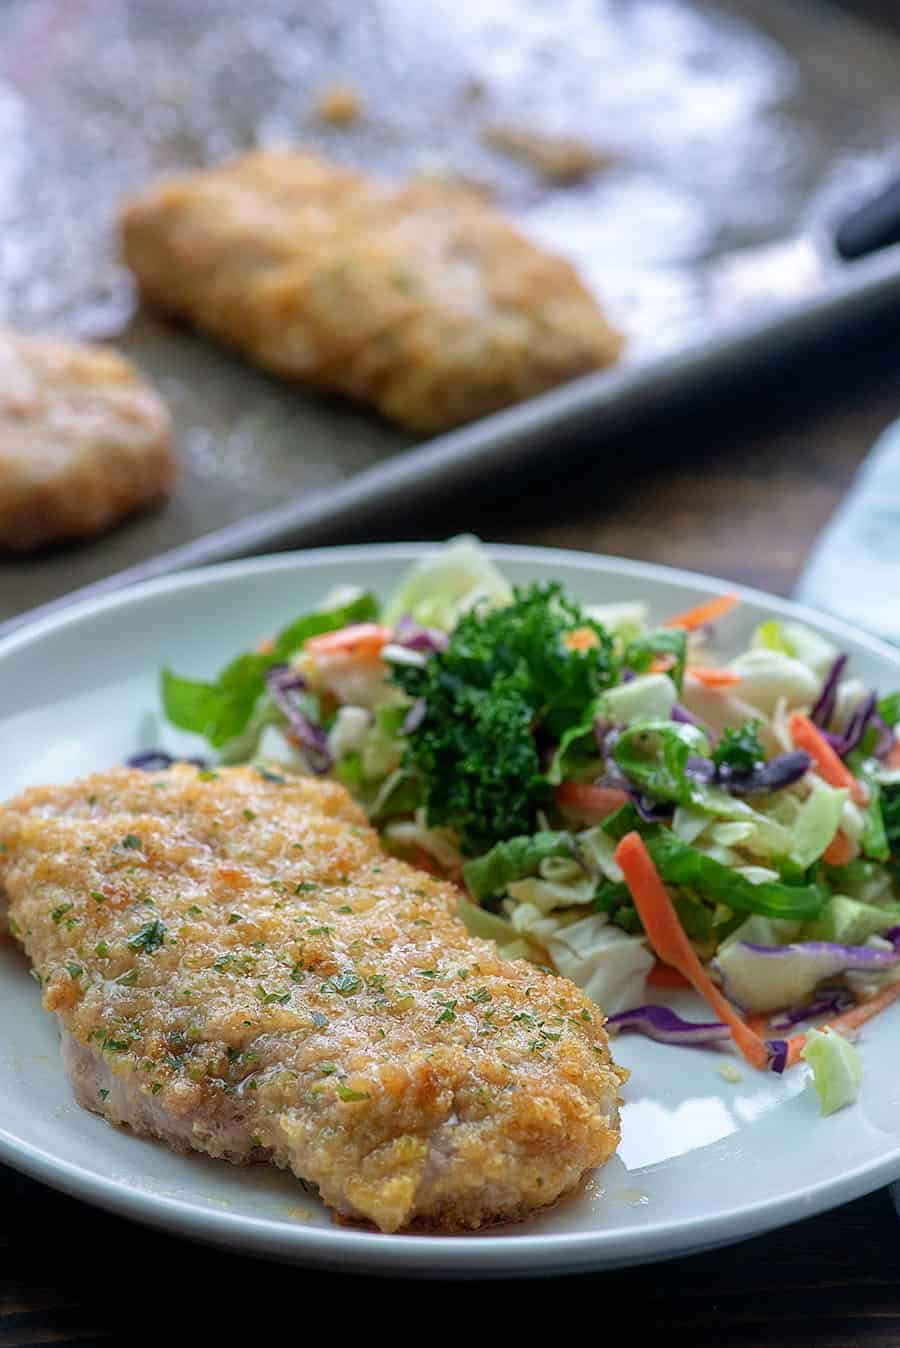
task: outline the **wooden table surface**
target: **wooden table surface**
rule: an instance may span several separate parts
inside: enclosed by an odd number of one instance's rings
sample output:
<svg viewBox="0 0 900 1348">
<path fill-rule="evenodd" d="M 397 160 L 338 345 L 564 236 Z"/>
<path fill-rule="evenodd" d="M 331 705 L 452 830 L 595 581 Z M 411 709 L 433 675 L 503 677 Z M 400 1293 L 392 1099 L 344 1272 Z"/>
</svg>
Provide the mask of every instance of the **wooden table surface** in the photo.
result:
<svg viewBox="0 0 900 1348">
<path fill-rule="evenodd" d="M 632 1334 L 658 1330 L 669 1343 L 884 1348 L 900 1344 L 900 1229 L 886 1190 L 769 1236 L 723 1250 L 652 1267 L 518 1287 L 476 1284 L 460 1290 L 420 1283 L 415 1311 L 395 1284 L 270 1266 L 197 1247 L 110 1218 L 0 1167 L 0 1346 L 48 1343 L 138 1342 L 151 1332 L 187 1343 L 195 1326 L 226 1340 L 240 1329 L 267 1335 L 301 1334 L 317 1309 L 339 1338 L 357 1338 L 375 1324 L 403 1337 L 431 1332 L 421 1310 L 443 1306 L 449 1293 L 459 1299 L 451 1314 L 459 1329 L 491 1312 L 514 1324 L 517 1309 L 542 1303 L 601 1336 L 621 1320 Z M 614 446 L 568 445 L 538 468 L 471 490 L 465 499 L 447 500 L 427 513 L 398 511 L 384 537 L 438 537 L 473 529 L 486 538 L 580 548 L 678 564 L 789 594 L 817 532 L 845 490 L 876 434 L 900 412 L 900 328 L 894 326 L 812 353 L 802 367 L 771 372 L 767 380 L 657 425 L 626 431 Z"/>
</svg>

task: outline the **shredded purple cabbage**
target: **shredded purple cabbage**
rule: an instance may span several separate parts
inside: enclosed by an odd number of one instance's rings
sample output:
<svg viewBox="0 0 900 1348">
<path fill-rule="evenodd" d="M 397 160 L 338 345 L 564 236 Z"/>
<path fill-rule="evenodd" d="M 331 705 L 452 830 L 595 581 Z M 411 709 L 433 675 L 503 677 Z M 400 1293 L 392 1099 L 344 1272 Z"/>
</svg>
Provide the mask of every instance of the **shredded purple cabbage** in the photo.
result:
<svg viewBox="0 0 900 1348">
<path fill-rule="evenodd" d="M 669 1008 L 659 1004 L 648 1004 L 607 1017 L 606 1025 L 617 1030 L 635 1030 L 656 1041 L 665 1043 L 705 1045 L 727 1042 L 730 1038 L 730 1030 L 722 1021 L 699 1023 L 685 1021 Z"/>
<path fill-rule="evenodd" d="M 427 704 L 424 698 L 417 698 L 411 706 L 401 727 L 401 734 L 406 735 L 411 735 L 420 727 L 427 713 Z"/>
<path fill-rule="evenodd" d="M 888 757 L 894 747 L 895 739 L 893 731 L 876 711 L 870 721 L 870 727 L 876 731 L 878 737 L 873 749 L 873 755 L 877 758 L 882 760 Z"/>
<path fill-rule="evenodd" d="M 625 788 L 639 816 L 646 822 L 651 823 L 671 821 L 673 814 L 673 807 L 665 805 L 646 795 L 630 785 L 626 784 Z"/>
<path fill-rule="evenodd" d="M 634 798 L 635 791 L 630 780 L 622 771 L 614 757 L 614 749 L 621 733 L 621 728 L 598 717 L 594 725 L 594 733 L 596 741 L 604 759 L 604 772 L 596 781 L 596 785 L 614 788 L 625 791 Z"/>
<path fill-rule="evenodd" d="M 685 768 L 686 774 L 698 781 L 705 784 L 711 783 L 717 776 L 716 767 L 712 760 L 695 755 L 689 755 L 686 761 Z"/>
<path fill-rule="evenodd" d="M 856 708 L 843 734 L 837 735 L 830 732 L 824 732 L 829 742 L 840 757 L 844 758 L 858 746 L 870 722 L 877 712 L 877 693 L 872 691 L 863 698 Z"/>
<path fill-rule="evenodd" d="M 707 729 L 701 721 L 681 704 L 677 702 L 672 706 L 671 717 L 672 720 L 678 722 L 692 725 L 703 730 Z"/>
<path fill-rule="evenodd" d="M 588 855 L 580 845 L 576 837 L 571 837 L 571 845 L 572 857 L 584 873 L 588 876 L 597 876 L 599 873 L 598 869 L 593 863 Z"/>
<path fill-rule="evenodd" d="M 208 765 L 207 760 L 199 757 L 183 758 L 177 759 L 164 751 L 156 749 L 152 749 L 129 756 L 126 760 L 126 766 L 149 772 L 160 771 L 170 768 L 175 762 L 184 762 L 205 769 Z"/>
<path fill-rule="evenodd" d="M 841 758 L 845 758 L 856 749 L 871 724 L 877 731 L 878 737 L 874 751 L 876 757 L 885 757 L 893 745 L 893 735 L 877 712 L 878 695 L 875 691 L 869 692 L 856 707 L 844 732 L 839 734 L 827 729 L 835 711 L 839 683 L 848 661 L 848 656 L 842 653 L 836 657 L 827 674 L 820 694 L 810 713 L 810 718 L 823 732 L 828 742 Z"/>
<path fill-rule="evenodd" d="M 825 941 L 805 941 L 776 946 L 767 946 L 745 941 L 739 942 L 743 948 L 763 957 L 774 959 L 786 959 L 807 956 L 833 962 L 832 972 L 836 974 L 846 970 L 874 971 L 895 965 L 900 959 L 900 942 L 890 938 L 895 949 L 890 951 L 868 946 L 850 945 Z M 894 929 L 900 936 L 900 927 Z"/>
<path fill-rule="evenodd" d="M 821 692 L 810 713 L 810 719 L 818 726 L 823 729 L 827 728 L 835 709 L 838 685 L 848 661 L 848 655 L 843 653 L 838 655 L 832 664 L 825 678 Z"/>
<path fill-rule="evenodd" d="M 593 731 L 598 748 L 605 757 L 610 757 L 616 741 L 620 732 L 615 723 L 598 716 L 594 719 Z"/>
<path fill-rule="evenodd" d="M 849 989 L 841 987 L 823 987 L 814 996 L 812 1000 L 800 1006 L 789 1008 L 770 1018 L 771 1028 L 780 1031 L 789 1030 L 798 1024 L 815 1019 L 826 1014 L 839 1014 L 855 1005 L 855 999 Z"/>
<path fill-rule="evenodd" d="M 783 1039 L 770 1039 L 764 1041 L 768 1056 L 767 1067 L 774 1073 L 782 1075 L 788 1063 L 789 1047 L 788 1042 Z"/>
<path fill-rule="evenodd" d="M 802 778 L 811 766 L 811 757 L 803 750 L 797 749 L 756 765 L 749 772 L 734 774 L 726 763 L 720 766 L 716 775 L 717 783 L 736 796 L 764 794 L 783 788 Z"/>
<path fill-rule="evenodd" d="M 394 631 L 393 642 L 408 649 L 428 653 L 432 653 L 445 650 L 449 642 L 448 634 L 436 628 L 423 626 L 417 623 L 408 615 L 403 615 L 398 621 Z"/>
<path fill-rule="evenodd" d="M 329 771 L 333 761 L 329 747 L 327 732 L 313 723 L 300 704 L 297 694 L 303 692 L 307 686 L 306 682 L 296 669 L 288 665 L 272 665 L 266 675 L 267 689 L 272 700 L 285 717 L 292 737 L 300 749 L 311 771 L 321 775 Z"/>
</svg>

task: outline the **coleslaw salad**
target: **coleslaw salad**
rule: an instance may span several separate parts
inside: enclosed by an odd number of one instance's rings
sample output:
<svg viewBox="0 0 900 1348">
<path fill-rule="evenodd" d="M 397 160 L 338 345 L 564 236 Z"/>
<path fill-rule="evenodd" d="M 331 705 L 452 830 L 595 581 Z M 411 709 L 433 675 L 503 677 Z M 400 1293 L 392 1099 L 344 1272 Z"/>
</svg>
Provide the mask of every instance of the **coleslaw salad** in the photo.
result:
<svg viewBox="0 0 900 1348">
<path fill-rule="evenodd" d="M 725 594 L 653 626 L 644 603 L 578 607 L 553 584 L 513 590 L 474 539 L 463 538 L 419 562 L 384 605 L 362 590 L 336 594 L 206 682 L 162 671 L 162 701 L 170 722 L 205 737 L 221 761 L 334 775 L 360 800 L 388 849 L 457 883 L 461 916 L 474 934 L 494 940 L 506 957 L 530 959 L 574 980 L 605 1010 L 612 1031 L 636 1030 L 666 1043 L 720 1045 L 731 1040 L 754 1066 L 778 1072 L 805 1058 L 826 1113 L 851 1101 L 859 1086 L 858 1060 L 848 1035 L 900 993 L 900 751 L 900 695 L 881 696 L 854 678 L 842 653 L 813 630 L 794 622 L 764 621 L 745 650 L 729 651 L 728 619 L 737 601 Z M 713 1015 L 692 1024 L 665 1006 L 665 988 L 689 983 L 706 999 Z"/>
</svg>

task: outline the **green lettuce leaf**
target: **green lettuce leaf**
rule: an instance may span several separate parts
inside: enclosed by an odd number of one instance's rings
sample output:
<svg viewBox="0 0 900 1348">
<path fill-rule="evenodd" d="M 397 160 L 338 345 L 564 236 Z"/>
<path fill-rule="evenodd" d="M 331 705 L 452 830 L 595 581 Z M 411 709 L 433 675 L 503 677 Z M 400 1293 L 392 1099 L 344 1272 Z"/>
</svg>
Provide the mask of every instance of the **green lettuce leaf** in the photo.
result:
<svg viewBox="0 0 900 1348">
<path fill-rule="evenodd" d="M 687 759 L 692 755 L 708 756 L 710 745 L 705 734 L 694 725 L 667 721 L 641 720 L 635 722 L 620 735 L 613 752 L 617 765 L 635 786 L 655 800 L 687 805 L 698 803 L 701 793 L 696 782 L 686 774 Z"/>
<path fill-rule="evenodd" d="M 878 704 L 878 713 L 888 726 L 895 727 L 900 721 L 900 690 L 881 699 Z"/>
<path fill-rule="evenodd" d="M 669 885 L 690 887 L 705 899 L 740 912 L 756 913 L 776 918 L 810 920 L 818 916 L 829 893 L 819 884 L 788 884 L 771 881 L 757 885 L 727 866 L 683 843 L 672 830 L 642 820 L 630 801 L 598 826 L 617 842 L 630 831 L 638 831 L 643 837 L 664 882 Z"/>
<path fill-rule="evenodd" d="M 331 610 L 315 611 L 296 620 L 278 634 L 270 653 L 245 652 L 234 659 L 213 682 L 186 678 L 164 668 L 161 673 L 161 695 L 164 712 L 170 722 L 181 729 L 204 736 L 214 748 L 220 748 L 245 730 L 265 689 L 265 673 L 271 666 L 285 662 L 312 637 L 355 623 L 373 620 L 379 614 L 375 597 L 367 593 Z"/>
<path fill-rule="evenodd" d="M 474 899 L 479 902 L 492 896 L 504 893 L 510 883 L 537 873 L 540 863 L 548 857 L 573 857 L 572 837 L 566 832 L 542 831 L 530 836 L 514 837 L 496 844 L 488 852 L 464 865 L 463 874 L 467 886 Z"/>
<path fill-rule="evenodd" d="M 480 907 L 460 894 L 458 901 L 457 913 L 472 936 L 495 941 L 501 948 L 515 941 L 518 935 L 508 921 Z"/>
<path fill-rule="evenodd" d="M 884 792 L 891 790 L 880 785 L 877 774 L 879 766 L 877 762 L 866 760 L 852 765 L 856 776 L 867 786 L 869 797 L 868 802 L 864 810 L 864 824 L 860 842 L 860 848 L 864 855 L 874 860 L 884 862 L 889 860 L 891 851 L 884 814 Z"/>
<path fill-rule="evenodd" d="M 643 674 L 649 670 L 655 658 L 661 655 L 670 655 L 674 657 L 674 664 L 668 673 L 680 693 L 683 683 L 686 661 L 687 638 L 684 630 L 673 628 L 659 628 L 642 633 L 628 644 L 623 655 L 623 664 L 633 670 L 637 674 Z"/>
<path fill-rule="evenodd" d="M 659 829 L 655 835 L 645 839 L 650 853 L 663 881 L 668 885 L 693 889 L 703 898 L 738 912 L 756 913 L 775 918 L 806 920 L 814 919 L 820 912 L 827 896 L 826 890 L 816 884 L 790 885 L 778 882 L 755 884 L 729 867 L 684 844 L 668 829 Z"/>
</svg>

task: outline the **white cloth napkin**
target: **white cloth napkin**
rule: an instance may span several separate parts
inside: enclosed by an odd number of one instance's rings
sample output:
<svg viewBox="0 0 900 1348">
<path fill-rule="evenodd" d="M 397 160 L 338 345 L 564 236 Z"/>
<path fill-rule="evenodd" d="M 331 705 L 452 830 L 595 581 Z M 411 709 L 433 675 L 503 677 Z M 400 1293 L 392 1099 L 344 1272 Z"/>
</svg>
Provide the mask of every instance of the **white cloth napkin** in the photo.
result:
<svg viewBox="0 0 900 1348">
<path fill-rule="evenodd" d="M 811 606 L 831 612 L 892 641 L 900 643 L 900 420 L 885 429 L 862 465 L 850 491 L 822 533 L 797 586 L 795 597 Z M 894 1205 L 900 1217 L 900 1180 L 890 1187 Z"/>
<path fill-rule="evenodd" d="M 797 599 L 815 608 L 829 611 L 882 637 L 900 643 L 900 420 L 885 429 L 862 465 L 852 487 L 819 538 L 795 591 Z"/>
</svg>

